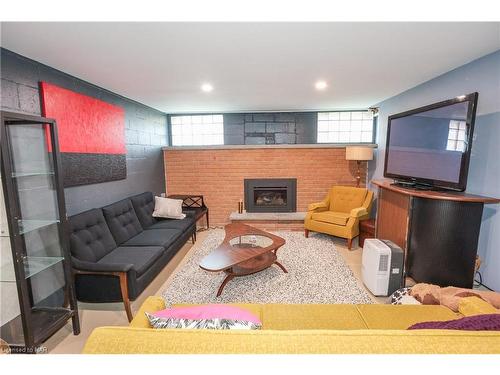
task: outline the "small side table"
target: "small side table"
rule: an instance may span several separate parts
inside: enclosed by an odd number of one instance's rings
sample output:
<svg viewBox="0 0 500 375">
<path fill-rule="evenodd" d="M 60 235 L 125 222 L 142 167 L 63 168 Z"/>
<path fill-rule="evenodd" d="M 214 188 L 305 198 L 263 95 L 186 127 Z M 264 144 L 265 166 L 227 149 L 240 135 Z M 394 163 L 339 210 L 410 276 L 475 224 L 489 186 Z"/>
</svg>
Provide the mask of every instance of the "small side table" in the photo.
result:
<svg viewBox="0 0 500 375">
<path fill-rule="evenodd" d="M 195 220 L 197 221 L 205 215 L 206 219 L 207 229 L 209 229 L 209 211 L 207 207 L 204 202 L 203 195 L 190 195 L 174 194 L 172 195 L 168 195 L 168 198 L 184 200 L 182 205 L 183 211 L 193 211 L 195 214 Z"/>
<path fill-rule="evenodd" d="M 375 219 L 367 219 L 365 220 L 361 220 L 359 224 L 360 233 L 359 236 L 359 246 L 363 248 L 365 239 L 371 238 L 375 238 Z"/>
</svg>

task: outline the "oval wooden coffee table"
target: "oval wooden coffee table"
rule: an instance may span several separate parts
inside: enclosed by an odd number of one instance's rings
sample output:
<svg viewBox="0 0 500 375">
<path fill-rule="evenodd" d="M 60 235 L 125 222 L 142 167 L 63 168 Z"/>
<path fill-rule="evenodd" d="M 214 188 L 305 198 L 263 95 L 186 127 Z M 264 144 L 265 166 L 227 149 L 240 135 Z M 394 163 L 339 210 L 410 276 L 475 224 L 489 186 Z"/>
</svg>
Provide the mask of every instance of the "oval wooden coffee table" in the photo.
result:
<svg viewBox="0 0 500 375">
<path fill-rule="evenodd" d="M 225 237 L 222 243 L 211 253 L 201 260 L 199 265 L 202 269 L 212 272 L 219 272 L 224 271 L 227 275 L 220 286 L 217 293 L 217 297 L 220 296 L 226 284 L 235 277 L 244 276 L 265 270 L 275 264 L 283 270 L 283 272 L 288 273 L 284 266 L 277 261 L 277 250 L 285 244 L 285 240 L 280 237 L 248 225 L 237 223 L 225 225 Z"/>
</svg>

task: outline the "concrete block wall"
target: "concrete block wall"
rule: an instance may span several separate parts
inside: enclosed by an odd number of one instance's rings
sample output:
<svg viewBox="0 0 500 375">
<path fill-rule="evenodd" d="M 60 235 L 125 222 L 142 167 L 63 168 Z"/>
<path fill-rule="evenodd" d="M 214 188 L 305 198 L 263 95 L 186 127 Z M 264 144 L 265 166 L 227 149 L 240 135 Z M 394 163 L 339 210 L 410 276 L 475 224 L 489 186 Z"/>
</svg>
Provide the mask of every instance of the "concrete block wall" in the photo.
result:
<svg viewBox="0 0 500 375">
<path fill-rule="evenodd" d="M 102 206 L 132 195 L 146 191 L 152 191 L 157 194 L 165 191 L 163 160 L 161 147 L 167 145 L 168 141 L 167 115 L 163 113 L 57 70 L 4 49 L 0 49 L 1 59 L 1 109 L 37 115 L 41 114 L 39 88 L 39 82 L 44 81 L 123 107 L 125 111 L 125 134 L 127 153 L 127 179 L 97 184 L 65 188 L 66 208 L 69 216 L 91 208 Z"/>
<path fill-rule="evenodd" d="M 248 113 L 224 114 L 224 142 L 228 145 L 244 145 L 287 144 L 311 144 L 316 143 L 317 121 L 317 112 L 275 112 L 273 113 Z"/>
</svg>

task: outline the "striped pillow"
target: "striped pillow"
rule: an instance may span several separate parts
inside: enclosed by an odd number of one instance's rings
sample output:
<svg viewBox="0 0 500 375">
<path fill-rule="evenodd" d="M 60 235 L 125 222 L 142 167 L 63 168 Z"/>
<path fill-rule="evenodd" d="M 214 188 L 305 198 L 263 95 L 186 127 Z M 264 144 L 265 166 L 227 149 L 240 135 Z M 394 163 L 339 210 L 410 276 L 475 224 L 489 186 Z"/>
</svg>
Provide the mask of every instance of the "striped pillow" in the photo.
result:
<svg viewBox="0 0 500 375">
<path fill-rule="evenodd" d="M 153 328 L 176 328 L 199 329 L 220 329 L 224 330 L 231 329 L 242 329 L 251 330 L 260 329 L 262 325 L 261 321 L 257 317 L 246 310 L 233 306 L 212 304 L 214 305 L 207 305 L 184 307 L 166 309 L 152 313 L 145 313 L 150 323 Z"/>
</svg>

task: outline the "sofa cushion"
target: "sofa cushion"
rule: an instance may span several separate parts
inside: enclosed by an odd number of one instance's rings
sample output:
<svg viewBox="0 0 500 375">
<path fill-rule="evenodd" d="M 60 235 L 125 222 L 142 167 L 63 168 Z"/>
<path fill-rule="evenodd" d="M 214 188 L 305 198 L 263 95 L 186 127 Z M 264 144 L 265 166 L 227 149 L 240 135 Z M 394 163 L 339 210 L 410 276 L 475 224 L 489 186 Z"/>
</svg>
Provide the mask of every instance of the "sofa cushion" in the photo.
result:
<svg viewBox="0 0 500 375">
<path fill-rule="evenodd" d="M 459 306 L 459 311 L 462 315 L 467 316 L 477 315 L 482 314 L 491 314 L 495 313 L 500 314 L 500 311 L 484 300 L 475 296 L 470 297 L 465 297 L 460 299 Z"/>
<path fill-rule="evenodd" d="M 138 219 L 130 199 L 125 199 L 102 208 L 103 213 L 109 228 L 117 244 L 120 245 L 143 231 L 143 229 Z M 153 245 L 152 243 L 147 245 Z"/>
<path fill-rule="evenodd" d="M 146 246 L 144 247 L 118 247 L 97 262 L 101 264 L 132 264 L 138 278 L 153 265 L 157 259 L 159 259 L 164 252 L 164 248 L 159 246 Z"/>
<path fill-rule="evenodd" d="M 346 330 L 365 329 L 367 328 L 355 305 L 347 304 L 340 304 L 334 305 L 330 304 L 266 304 L 262 306 L 262 328 L 266 330 L 319 330 L 323 329 L 340 330 Z"/>
<path fill-rule="evenodd" d="M 192 216 L 188 215 L 183 219 L 164 219 L 158 220 L 152 225 L 147 229 L 177 229 L 183 231 L 183 232 L 189 229 L 194 224 L 194 220 Z"/>
<path fill-rule="evenodd" d="M 349 213 L 352 209 L 356 208 L 361 207 L 364 202 L 367 193 L 367 189 L 363 188 L 348 187 L 342 186 L 336 186 L 331 189 L 330 196 L 330 211 Z"/>
<path fill-rule="evenodd" d="M 349 220 L 349 214 L 343 213 L 341 212 L 325 211 L 323 212 L 313 213 L 311 219 L 314 220 L 331 224 L 339 225 L 344 226 L 346 225 L 348 220 Z"/>
<path fill-rule="evenodd" d="M 93 209 L 70 217 L 69 220 L 70 236 L 70 249 L 72 256 L 82 261 L 92 262 L 96 262 L 117 247 L 116 243 L 108 227 L 102 212 L 100 209 Z"/>
<path fill-rule="evenodd" d="M 134 208 L 135 212 L 142 227 L 145 229 L 156 223 L 156 219 L 152 215 L 154 208 L 155 203 L 153 193 L 151 192 L 146 192 L 141 194 L 130 197 L 130 199 Z"/>
<path fill-rule="evenodd" d="M 165 248 L 169 247 L 182 233 L 179 229 L 147 229 L 123 243 L 123 246 L 161 246 Z"/>
<path fill-rule="evenodd" d="M 390 329 L 403 330 L 416 323 L 428 321 L 445 321 L 455 319 L 462 317 L 461 315 L 455 313 L 446 307 L 438 305 L 391 305 L 374 304 L 370 305 L 357 305 L 358 309 L 369 329 L 381 329 L 386 330 Z"/>
</svg>

